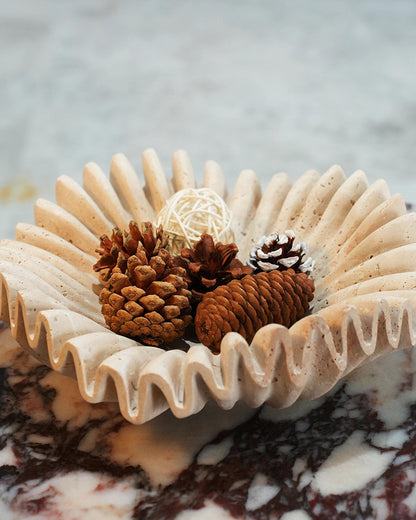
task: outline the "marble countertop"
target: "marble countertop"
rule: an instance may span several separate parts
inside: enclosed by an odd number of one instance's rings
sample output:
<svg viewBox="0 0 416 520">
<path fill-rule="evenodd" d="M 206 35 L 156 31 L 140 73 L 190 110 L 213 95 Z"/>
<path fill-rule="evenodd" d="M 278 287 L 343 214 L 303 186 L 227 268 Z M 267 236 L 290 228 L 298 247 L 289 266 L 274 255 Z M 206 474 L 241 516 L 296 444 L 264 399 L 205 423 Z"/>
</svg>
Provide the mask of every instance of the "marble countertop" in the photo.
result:
<svg viewBox="0 0 416 520">
<path fill-rule="evenodd" d="M 7 329 L 0 332 L 0 516 L 5 520 L 87 519 L 189 520 L 266 520 L 405 519 L 416 518 L 416 498 L 415 420 L 416 412 L 416 358 L 414 348 L 396 352 L 361 368 L 328 396 L 308 403 L 298 403 L 284 410 L 275 410 L 266 406 L 257 411 L 239 403 L 230 411 L 219 410 L 213 402 L 197 415 L 184 419 L 176 419 L 168 412 L 140 426 L 127 423 L 118 412 L 115 403 L 88 404 L 81 398 L 75 381 L 41 366 L 15 343 Z"/>
<path fill-rule="evenodd" d="M 416 4 L 411 0 L 369 2 L 323 1 L 316 5 L 304 0 L 293 3 L 270 0 L 256 4 L 248 1 L 224 3 L 216 0 L 208 3 L 155 1 L 151 2 L 81 1 L 55 3 L 44 0 L 13 2 L 0 5 L 0 237 L 12 237 L 17 221 L 33 222 L 32 205 L 38 197 L 54 200 L 54 180 L 62 173 L 81 181 L 83 164 L 94 160 L 107 172 L 113 153 L 124 152 L 138 169 L 142 150 L 150 146 L 155 147 L 168 171 L 173 151 L 182 147 L 190 153 L 196 172 L 202 172 L 204 161 L 215 158 L 222 166 L 232 187 L 241 168 L 254 168 L 264 185 L 275 171 L 287 171 L 294 179 L 310 167 L 322 172 L 336 162 L 349 174 L 361 167 L 372 181 L 384 176 L 393 192 L 402 192 L 407 200 L 416 201 L 416 177 L 412 169 L 416 161 L 416 71 L 414 67 Z"/>
</svg>

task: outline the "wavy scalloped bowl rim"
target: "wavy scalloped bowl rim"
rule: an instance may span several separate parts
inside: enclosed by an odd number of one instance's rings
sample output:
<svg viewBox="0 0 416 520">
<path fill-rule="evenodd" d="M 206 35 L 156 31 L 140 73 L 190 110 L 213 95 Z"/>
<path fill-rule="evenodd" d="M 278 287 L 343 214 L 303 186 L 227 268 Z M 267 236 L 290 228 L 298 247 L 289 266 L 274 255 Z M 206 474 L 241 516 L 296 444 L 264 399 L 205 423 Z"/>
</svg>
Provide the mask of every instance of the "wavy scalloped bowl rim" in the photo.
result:
<svg viewBox="0 0 416 520">
<path fill-rule="evenodd" d="M 92 270 L 99 235 L 115 226 L 125 227 L 129 220 L 152 220 L 172 193 L 196 185 L 190 161 L 185 151 L 176 152 L 173 157 L 173 179 L 168 181 L 154 151 L 146 150 L 143 155 L 144 186 L 123 154 L 114 155 L 109 178 L 93 162 L 85 166 L 83 188 L 66 175 L 57 180 L 57 204 L 39 199 L 35 206 L 35 225 L 19 224 L 16 229 L 16 240 L 3 240 L 0 249 L 1 297 L 1 319 L 11 326 L 14 338 L 30 353 L 59 372 L 77 379 L 82 396 L 89 402 L 118 401 L 121 412 L 128 421 L 138 424 L 147 421 L 169 408 L 179 418 L 199 412 L 209 400 L 215 400 L 223 409 L 230 409 L 239 399 L 256 408 L 265 402 L 277 407 L 286 407 L 298 400 L 314 399 L 331 390 L 337 382 L 361 364 L 393 350 L 416 344 L 416 214 L 407 213 L 401 196 L 391 196 L 384 180 L 369 186 L 364 173 L 359 170 L 347 178 L 337 165 L 322 175 L 310 170 L 294 183 L 283 173 L 274 175 L 262 196 L 256 173 L 243 169 L 229 198 L 221 168 L 213 160 L 206 163 L 203 186 L 213 189 L 225 199 L 232 210 L 235 238 L 244 259 L 255 240 L 274 230 L 294 229 L 299 239 L 306 241 L 316 262 L 314 277 L 316 289 L 312 312 L 289 328 L 274 324 L 260 328 L 250 346 L 238 333 L 230 333 L 223 340 L 220 355 L 214 355 L 205 346 L 190 343 L 188 352 L 140 346 L 133 340 L 118 335 L 106 329 L 94 287 L 98 280 Z"/>
</svg>

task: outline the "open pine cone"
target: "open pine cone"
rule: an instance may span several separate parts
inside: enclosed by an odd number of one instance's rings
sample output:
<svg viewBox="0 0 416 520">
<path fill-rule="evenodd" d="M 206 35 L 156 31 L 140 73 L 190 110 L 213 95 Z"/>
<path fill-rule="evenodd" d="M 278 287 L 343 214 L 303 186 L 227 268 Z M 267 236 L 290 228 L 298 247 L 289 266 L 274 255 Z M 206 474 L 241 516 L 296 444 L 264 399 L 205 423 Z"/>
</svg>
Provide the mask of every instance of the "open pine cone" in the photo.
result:
<svg viewBox="0 0 416 520">
<path fill-rule="evenodd" d="M 204 294 L 215 289 L 218 286 L 226 284 L 234 279 L 239 279 L 253 271 L 252 267 L 243 264 L 236 256 L 238 252 L 238 246 L 234 243 L 227 244 L 217 243 L 215 244 L 212 236 L 208 234 L 203 234 L 198 242 L 191 248 L 184 248 L 181 253 L 181 256 L 175 257 L 174 264 L 183 267 L 187 273 L 187 280 L 190 285 L 194 302 L 200 302 Z"/>
<path fill-rule="evenodd" d="M 292 269 L 296 272 L 304 272 L 308 275 L 312 270 L 315 264 L 311 258 L 304 259 L 307 249 L 305 242 L 301 242 L 294 244 L 295 234 L 292 230 L 287 230 L 285 234 L 276 232 L 263 237 L 255 247 L 251 248 L 250 257 L 247 263 L 257 272 L 263 271 L 268 272 L 278 269 L 281 270 Z"/>
<path fill-rule="evenodd" d="M 96 251 L 102 256 L 94 266 L 94 270 L 99 271 L 101 282 L 106 285 L 113 269 L 117 264 L 127 260 L 130 256 L 135 255 L 139 247 L 144 251 L 148 260 L 153 256 L 157 255 L 160 249 L 165 247 L 167 243 L 167 239 L 161 227 L 158 227 L 155 234 L 151 223 L 147 222 L 143 224 L 143 229 L 141 230 L 135 221 L 131 221 L 129 225 L 129 232 L 125 231 L 123 232 L 118 228 L 113 229 L 111 239 L 106 235 L 101 236 L 101 248 Z M 125 270 L 124 263 L 121 268 Z"/>
<path fill-rule="evenodd" d="M 191 294 L 185 279 L 186 271 L 182 267 L 173 265 L 173 257 L 163 246 L 165 242 L 162 229 L 158 229 L 155 236 L 151 223 L 146 223 L 142 232 L 135 223 L 130 223 L 130 233 L 122 233 L 117 227 L 113 231 L 111 240 L 106 236 L 101 237 L 101 248 L 97 251 L 103 256 L 94 266 L 95 271 L 102 271 L 102 279 L 105 286 L 101 291 L 100 300 L 105 321 L 112 331 L 141 341 L 146 344 L 158 346 L 180 338 L 192 321 L 190 300 Z"/>
</svg>

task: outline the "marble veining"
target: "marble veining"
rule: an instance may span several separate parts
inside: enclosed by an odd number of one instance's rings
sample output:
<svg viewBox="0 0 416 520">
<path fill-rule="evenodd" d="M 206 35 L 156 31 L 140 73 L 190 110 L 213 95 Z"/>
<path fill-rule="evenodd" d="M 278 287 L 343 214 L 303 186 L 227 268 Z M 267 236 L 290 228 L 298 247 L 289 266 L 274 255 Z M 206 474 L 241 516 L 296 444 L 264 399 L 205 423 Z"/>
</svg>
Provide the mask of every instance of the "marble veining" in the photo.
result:
<svg viewBox="0 0 416 520">
<path fill-rule="evenodd" d="M 106 518 L 151 520 L 268 519 L 298 520 L 347 518 L 356 519 L 410 520 L 416 516 L 416 397 L 415 392 L 416 357 L 412 350 L 393 353 L 359 369 L 345 382 L 338 385 L 331 394 L 314 402 L 278 411 L 265 407 L 257 411 L 240 404 L 228 413 L 211 403 L 199 414 L 179 421 L 168 412 L 144 425 L 131 425 L 121 417 L 115 404 L 88 404 L 82 400 L 73 381 L 42 366 L 20 349 L 6 328 L 0 334 L 0 511 L 5 519 L 24 518 L 38 520 L 58 517 L 64 520 Z"/>
</svg>

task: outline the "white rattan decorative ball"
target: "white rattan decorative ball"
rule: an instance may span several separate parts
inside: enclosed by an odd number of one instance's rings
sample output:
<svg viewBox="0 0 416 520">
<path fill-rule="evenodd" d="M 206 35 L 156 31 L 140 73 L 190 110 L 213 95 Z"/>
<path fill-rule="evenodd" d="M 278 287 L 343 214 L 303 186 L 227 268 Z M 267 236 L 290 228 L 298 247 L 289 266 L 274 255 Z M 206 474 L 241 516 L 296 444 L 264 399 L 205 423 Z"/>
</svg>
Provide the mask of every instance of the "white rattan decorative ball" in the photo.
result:
<svg viewBox="0 0 416 520">
<path fill-rule="evenodd" d="M 198 189 L 188 188 L 180 191 L 168 199 L 166 203 L 157 216 L 157 225 L 161 225 L 169 238 L 169 247 L 174 254 L 178 254 L 185 247 L 190 247 L 199 240 L 202 234 L 207 233 L 213 236 L 216 242 L 230 243 L 234 241 L 234 235 L 231 228 L 231 212 L 222 198 L 213 190 L 209 188 L 202 188 Z"/>
</svg>

